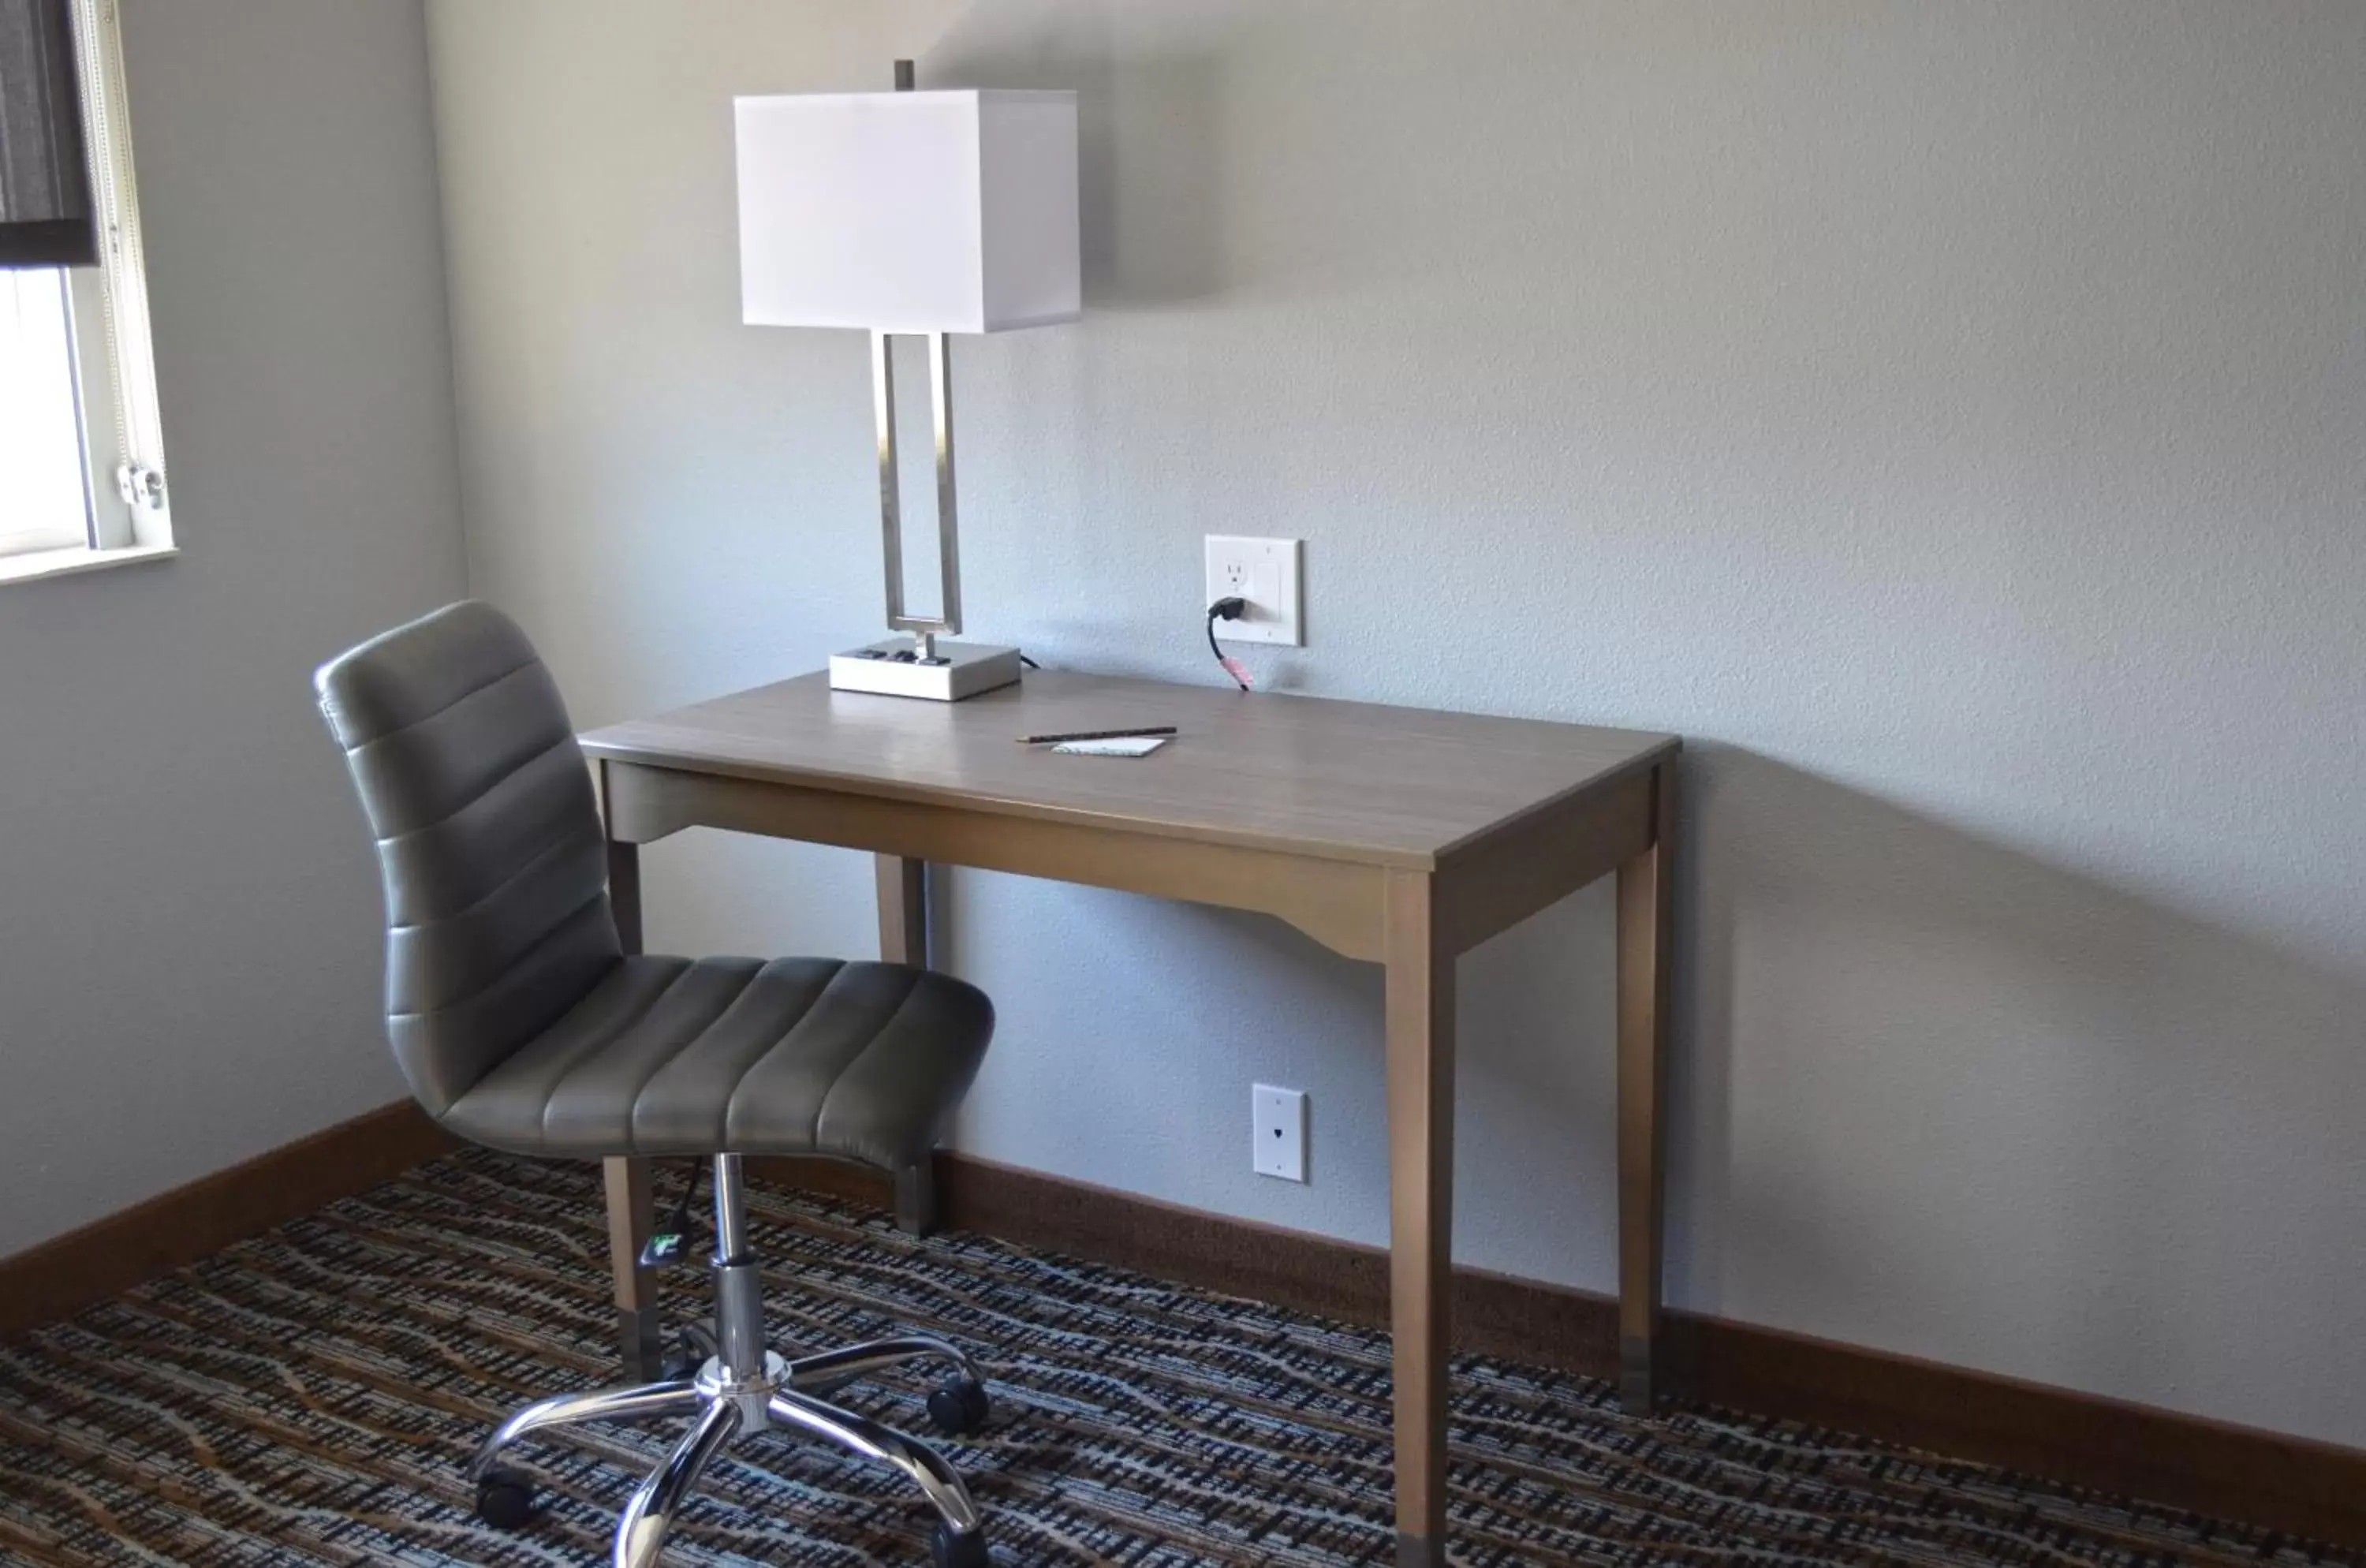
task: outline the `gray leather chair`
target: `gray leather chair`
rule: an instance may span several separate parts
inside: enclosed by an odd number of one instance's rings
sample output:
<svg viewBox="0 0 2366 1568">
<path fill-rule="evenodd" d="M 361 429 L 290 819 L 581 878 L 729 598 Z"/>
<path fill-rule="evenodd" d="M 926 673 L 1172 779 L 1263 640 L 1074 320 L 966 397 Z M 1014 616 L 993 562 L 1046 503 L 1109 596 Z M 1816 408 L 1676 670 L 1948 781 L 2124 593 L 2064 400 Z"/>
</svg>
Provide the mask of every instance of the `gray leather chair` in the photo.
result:
<svg viewBox="0 0 2366 1568">
<path fill-rule="evenodd" d="M 688 1418 L 689 1434 L 626 1503 L 614 1536 L 614 1568 L 650 1568 L 689 1490 L 723 1447 L 778 1426 L 827 1439 L 907 1473 L 939 1513 L 933 1552 L 941 1568 L 973 1568 L 988 1561 L 979 1516 L 959 1475 L 937 1452 L 822 1397 L 879 1370 L 918 1359 L 941 1359 L 952 1371 L 928 1403 L 934 1422 L 958 1433 L 983 1423 L 986 1394 L 964 1354 L 933 1338 L 903 1337 L 785 1359 L 766 1346 L 757 1261 L 748 1243 L 740 1161 L 747 1155 L 829 1155 L 888 1168 L 908 1188 L 975 1075 L 993 1030 L 990 1001 L 966 983 L 900 965 L 815 959 L 697 959 L 624 954 L 609 905 L 604 840 L 586 766 L 555 684 L 520 628 L 488 604 L 463 602 L 366 642 L 320 670 L 315 686 L 375 833 L 386 902 L 388 1031 L 400 1068 L 422 1108 L 461 1138 L 542 1157 L 695 1156 L 713 1162 L 715 1327 L 695 1373 L 648 1385 L 562 1395 L 522 1408 L 490 1437 L 472 1463 L 480 1517 L 513 1528 L 534 1514 L 531 1479 L 494 1461 L 507 1445 L 541 1429 L 593 1422 Z"/>
</svg>

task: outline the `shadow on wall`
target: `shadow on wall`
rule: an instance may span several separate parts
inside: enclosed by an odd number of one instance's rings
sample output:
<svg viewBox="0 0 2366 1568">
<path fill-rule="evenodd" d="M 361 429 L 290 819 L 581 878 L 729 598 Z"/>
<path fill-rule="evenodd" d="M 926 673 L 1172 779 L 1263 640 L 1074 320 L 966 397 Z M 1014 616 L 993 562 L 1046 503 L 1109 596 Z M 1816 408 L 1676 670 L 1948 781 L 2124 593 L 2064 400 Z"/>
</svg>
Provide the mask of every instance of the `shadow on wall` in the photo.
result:
<svg viewBox="0 0 2366 1568">
<path fill-rule="evenodd" d="M 1220 293 L 1225 288 L 1222 136 L 1232 118 L 1219 108 L 1223 57 L 1182 37 L 1145 50 L 1131 44 L 1121 54 L 1113 39 L 1116 7 L 1079 7 L 1065 0 L 998 0 L 967 11 L 930 51 L 920 73 L 922 87 L 948 82 L 968 86 L 1076 90 L 1079 97 L 1080 209 L 1085 295 L 1089 308 L 1122 310 L 1179 305 Z M 1114 106 L 1122 104 L 1131 141 L 1122 150 L 1127 179 L 1121 185 Z M 1156 207 L 1156 221 L 1147 228 L 1123 209 L 1131 202 Z M 1205 35 L 1238 32 L 1213 17 Z"/>
<path fill-rule="evenodd" d="M 1707 1313 L 2179 1406 L 2236 1408 L 2262 1359 L 2311 1354 L 2308 1324 L 2336 1343 L 2346 1311 L 2334 1260 L 2360 1246 L 2366 1166 L 2354 1156 L 2356 1107 L 2366 1102 L 2366 983 L 1757 753 L 1698 743 L 1688 751 L 1671 1179 L 1670 1300 Z M 1461 970 L 1458 1255 L 1482 1267 L 1612 1288 L 1610 903 L 1606 881 L 1466 956 Z M 1378 976 L 1251 916 L 1177 907 L 1194 945 L 1272 975 L 1246 989 L 1289 999 L 1268 1022 L 1328 1058 L 1333 1083 L 1369 1083 L 1380 1061 Z M 1375 1241 L 1385 1232 L 1376 1106 L 1342 1109 L 1335 1091 L 1326 1109 L 1325 1182 L 1362 1188 L 1322 1222 Z M 1112 927 L 1110 954 L 1065 960 L 1121 975 L 1129 1001 L 1158 1015 L 1200 1005 L 1206 974 L 1140 961 L 1142 929 Z M 964 969 L 971 873 L 939 883 L 940 963 Z M 2203 1302 L 2180 1283 L 2194 1257 L 2230 1259 L 2248 1287 Z M 1146 1086 L 1121 1050 L 1090 1092 L 1117 1105 Z M 2286 1417 L 2320 1431 L 2340 1429 L 2327 1407 Z M 2261 1333 L 2251 1303 L 2270 1301 L 2279 1330 Z M 2329 1389 L 2355 1383 L 2355 1368 L 2330 1367 Z M 1204 1153 L 1186 1141 L 1166 1153 L 1187 1162 Z"/>
<path fill-rule="evenodd" d="M 2304 1353 L 2300 1343 L 2270 1343 L 2232 1307 L 2213 1322 L 2180 1298 L 2180 1258 L 2193 1253 L 2239 1267 L 2284 1327 L 2340 1322 L 2339 1275 L 2324 1265 L 2366 1246 L 2366 1163 L 2357 1156 L 2357 1114 L 2366 1093 L 2366 981 L 1763 756 L 1697 744 L 1689 751 L 1672 1183 L 1672 1300 L 1700 1310 L 1939 1354 L 1927 1330 L 1969 1344 L 1980 1326 L 1956 1318 L 1996 1296 L 1995 1274 L 2082 1282 L 2071 1291 L 2022 1298 L 2034 1374 L 2051 1365 L 2167 1397 L 2188 1370 Z M 2214 1201 L 2179 1208 L 2167 1196 L 2201 1190 Z"/>
<path fill-rule="evenodd" d="M 1484 226 L 1461 220 L 1474 162 L 1534 142 L 1533 113 L 1570 107 L 1538 100 L 1539 88 L 1583 103 L 1558 51 L 1577 40 L 1599 62 L 1615 59 L 1635 82 L 1684 84 L 1742 28 L 1795 49 L 1820 29 L 1842 35 L 1862 24 L 1839 6 L 1749 15 L 1714 5 L 1666 9 L 1550 0 L 1496 0 L 1377 18 L 1360 0 L 1193 0 L 1188 5 L 1129 5 L 1110 0 L 976 0 L 960 14 L 921 61 L 920 85 L 1075 89 L 1079 95 L 1085 294 L 1088 310 L 1141 310 L 1185 307 L 1252 283 L 1260 296 L 1317 303 L 1369 292 L 1381 275 L 1468 275 L 1493 260 L 1492 221 L 1519 219 L 1498 207 Z M 1582 117 L 1546 131 L 1580 146 L 1601 129 Z M 1566 238 L 1545 221 L 1524 244 L 1558 254 Z M 1560 171 L 1572 183 L 1565 199 L 1594 202 L 1581 165 Z M 1486 88 L 1462 97 L 1436 88 L 1457 73 Z M 1410 49 L 1397 49 L 1409 24 L 1419 37 Z"/>
</svg>

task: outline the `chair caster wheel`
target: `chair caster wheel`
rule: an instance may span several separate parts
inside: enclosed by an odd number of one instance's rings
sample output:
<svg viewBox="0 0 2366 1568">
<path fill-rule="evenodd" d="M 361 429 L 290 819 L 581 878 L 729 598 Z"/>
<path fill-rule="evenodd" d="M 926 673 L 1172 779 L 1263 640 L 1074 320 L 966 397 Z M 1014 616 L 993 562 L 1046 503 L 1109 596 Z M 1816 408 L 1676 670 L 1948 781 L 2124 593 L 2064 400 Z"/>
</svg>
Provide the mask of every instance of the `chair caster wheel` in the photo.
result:
<svg viewBox="0 0 2366 1568">
<path fill-rule="evenodd" d="M 958 1374 L 944 1381 L 927 1399 L 927 1410 L 936 1428 L 949 1436 L 966 1436 L 983 1428 L 991 1411 L 991 1400 L 984 1384 L 972 1377 Z"/>
<path fill-rule="evenodd" d="M 529 1473 L 509 1466 L 495 1466 L 478 1482 L 474 1514 L 480 1521 L 496 1529 L 515 1530 L 529 1523 L 535 1514 L 535 1488 Z"/>
<path fill-rule="evenodd" d="M 983 1530 L 975 1530 L 960 1535 L 941 1522 L 936 1528 L 931 1540 L 933 1568 L 990 1568 L 991 1558 Z"/>
</svg>

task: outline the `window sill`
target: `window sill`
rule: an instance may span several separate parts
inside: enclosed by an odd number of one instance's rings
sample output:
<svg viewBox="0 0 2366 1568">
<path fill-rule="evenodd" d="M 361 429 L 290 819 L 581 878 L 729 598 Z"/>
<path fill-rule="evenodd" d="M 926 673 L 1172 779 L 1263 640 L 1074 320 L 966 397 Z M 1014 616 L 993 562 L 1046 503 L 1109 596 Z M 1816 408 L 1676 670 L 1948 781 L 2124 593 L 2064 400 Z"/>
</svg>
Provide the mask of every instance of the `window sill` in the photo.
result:
<svg viewBox="0 0 2366 1568">
<path fill-rule="evenodd" d="M 178 553 L 173 545 L 152 545 L 97 549 L 80 547 L 0 557 L 0 584 L 46 579 L 172 558 Z"/>
</svg>

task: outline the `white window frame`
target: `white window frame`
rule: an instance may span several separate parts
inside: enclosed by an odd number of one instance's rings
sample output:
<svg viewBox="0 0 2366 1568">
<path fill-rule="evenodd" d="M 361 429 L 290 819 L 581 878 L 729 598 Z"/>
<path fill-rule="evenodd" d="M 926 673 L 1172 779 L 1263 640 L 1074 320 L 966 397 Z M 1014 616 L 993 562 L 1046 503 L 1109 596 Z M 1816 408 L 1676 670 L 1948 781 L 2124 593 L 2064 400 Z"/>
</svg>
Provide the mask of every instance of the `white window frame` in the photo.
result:
<svg viewBox="0 0 2366 1568">
<path fill-rule="evenodd" d="M 86 496 L 85 535 L 78 543 L 0 555 L 0 582 L 59 575 L 173 555 L 175 550 L 162 437 L 117 0 L 74 0 L 73 7 L 100 258 L 98 266 L 65 269 Z"/>
</svg>

